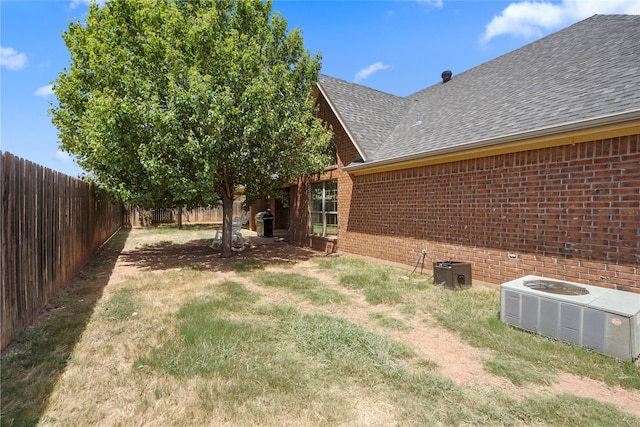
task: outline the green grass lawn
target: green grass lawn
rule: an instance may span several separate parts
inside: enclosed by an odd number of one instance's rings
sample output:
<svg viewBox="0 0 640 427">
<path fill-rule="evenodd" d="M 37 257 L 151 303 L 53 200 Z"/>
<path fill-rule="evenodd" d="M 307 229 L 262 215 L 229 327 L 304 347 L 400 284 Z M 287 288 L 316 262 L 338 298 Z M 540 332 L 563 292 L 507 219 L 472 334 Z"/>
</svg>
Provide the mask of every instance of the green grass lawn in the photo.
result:
<svg viewBox="0 0 640 427">
<path fill-rule="evenodd" d="M 553 385 L 560 373 L 574 374 L 640 394 L 640 374 L 637 363 L 623 362 L 508 326 L 499 321 L 499 290 L 473 288 L 463 291 L 445 290 L 420 275 L 406 280 L 407 272 L 347 257 L 323 256 L 295 259 L 280 264 L 261 261 L 249 251 L 230 259 L 214 258 L 206 268 L 188 252 L 208 237 L 209 230 L 196 227 L 180 230 L 164 227 L 131 232 L 118 238 L 127 240 L 125 250 L 129 256 L 150 248 L 169 251 L 180 262 L 170 268 L 144 260 L 140 269 L 125 263 L 122 274 L 101 271 L 100 265 L 109 265 L 96 258 L 59 297 L 54 309 L 25 331 L 2 355 L 2 425 L 206 425 L 325 426 L 400 425 L 405 426 L 458 425 L 511 426 L 640 426 L 640 419 L 608 403 L 561 393 L 525 392 Z M 464 387 L 440 372 L 438 364 L 421 354 L 406 336 L 428 321 L 453 334 L 479 352 L 484 373 L 508 380 L 510 387 Z M 100 288 L 91 284 L 106 274 L 113 274 L 109 283 Z"/>
</svg>

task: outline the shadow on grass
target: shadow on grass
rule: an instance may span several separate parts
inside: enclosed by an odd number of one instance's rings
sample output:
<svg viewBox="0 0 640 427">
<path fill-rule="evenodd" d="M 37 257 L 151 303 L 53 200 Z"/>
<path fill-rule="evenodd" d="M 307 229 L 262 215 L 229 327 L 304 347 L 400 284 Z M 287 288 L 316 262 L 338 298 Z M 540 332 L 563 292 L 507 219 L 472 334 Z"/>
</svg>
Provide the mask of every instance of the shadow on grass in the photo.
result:
<svg viewBox="0 0 640 427">
<path fill-rule="evenodd" d="M 236 271 L 247 263 L 263 265 L 285 263 L 293 263 L 306 260 L 314 256 L 324 255 L 324 253 L 310 249 L 294 246 L 287 243 L 271 243 L 267 244 L 253 243 L 249 237 L 245 250 L 241 252 L 233 252 L 231 258 L 221 258 L 219 249 L 214 249 L 210 246 L 212 239 L 193 240 L 182 244 L 166 244 L 162 243 L 135 249 L 122 253 L 120 261 L 126 265 L 157 271 L 183 267 L 223 272 Z"/>
<path fill-rule="evenodd" d="M 129 230 L 122 230 L 113 236 L 58 295 L 53 298 L 32 324 L 28 327 L 9 345 L 2 351 L 1 370 L 1 384 L 2 388 L 0 426 L 24 426 L 37 425 L 48 404 L 48 400 L 58 380 L 63 373 L 75 346 L 79 340 L 112 273 L 129 234 Z"/>
</svg>

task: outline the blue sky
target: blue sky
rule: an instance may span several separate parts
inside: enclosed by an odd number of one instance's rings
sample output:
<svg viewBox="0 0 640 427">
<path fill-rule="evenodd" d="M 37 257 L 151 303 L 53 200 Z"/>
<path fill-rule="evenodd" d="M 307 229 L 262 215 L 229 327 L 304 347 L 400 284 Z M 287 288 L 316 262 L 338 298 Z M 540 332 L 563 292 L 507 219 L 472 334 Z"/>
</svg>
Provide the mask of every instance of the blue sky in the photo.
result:
<svg viewBox="0 0 640 427">
<path fill-rule="evenodd" d="M 273 9 L 282 13 L 290 27 L 302 28 L 306 46 L 312 53 L 322 53 L 322 73 L 401 96 L 405 96 L 439 82 L 442 71 L 449 69 L 458 74 L 595 14 L 640 14 L 640 0 L 481 1 L 439 0 L 363 1 L 329 1 L 275 0 Z M 82 173 L 69 156 L 58 150 L 57 133 L 47 113 L 50 103 L 55 101 L 50 85 L 60 71 L 69 66 L 69 55 L 61 35 L 71 22 L 82 21 L 88 10 L 87 1 L 1 0 L 0 4 L 1 32 L 0 80 L 1 90 L 1 118 L 0 149 L 72 176 Z"/>
</svg>

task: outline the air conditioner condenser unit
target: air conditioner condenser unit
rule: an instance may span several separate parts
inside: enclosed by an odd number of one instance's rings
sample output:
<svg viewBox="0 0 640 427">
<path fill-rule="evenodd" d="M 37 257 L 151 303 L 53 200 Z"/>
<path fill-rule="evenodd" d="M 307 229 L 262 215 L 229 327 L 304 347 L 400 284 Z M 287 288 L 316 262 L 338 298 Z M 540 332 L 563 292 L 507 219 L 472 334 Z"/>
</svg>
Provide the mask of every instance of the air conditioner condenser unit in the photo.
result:
<svg viewBox="0 0 640 427">
<path fill-rule="evenodd" d="M 503 322 L 517 327 L 588 348 L 600 353 L 628 361 L 632 361 L 640 357 L 640 294 L 569 282 L 550 279 L 538 276 L 525 276 L 501 285 L 500 296 L 501 303 L 500 317 Z"/>
</svg>

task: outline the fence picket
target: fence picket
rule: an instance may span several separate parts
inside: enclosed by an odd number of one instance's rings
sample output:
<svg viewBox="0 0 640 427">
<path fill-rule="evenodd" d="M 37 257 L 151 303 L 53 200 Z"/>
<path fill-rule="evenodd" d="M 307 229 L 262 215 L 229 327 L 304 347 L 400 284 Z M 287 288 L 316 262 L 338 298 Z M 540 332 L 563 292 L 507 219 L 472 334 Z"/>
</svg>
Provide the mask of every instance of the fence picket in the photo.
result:
<svg viewBox="0 0 640 427">
<path fill-rule="evenodd" d="M 140 226 L 177 223 L 178 217 L 177 209 L 157 209 L 147 212 L 148 220 L 144 218 L 145 213 L 143 209 L 131 205 L 128 209 L 128 224 L 135 227 Z M 183 210 L 183 214 L 182 219 L 183 223 L 223 223 L 223 215 L 222 206 L 209 208 L 196 208 L 189 210 Z M 233 218 L 245 218 L 247 214 L 243 207 L 244 196 L 241 196 L 233 202 Z"/>
<path fill-rule="evenodd" d="M 27 326 L 32 322 L 40 311 L 57 293 L 61 291 L 79 270 L 96 252 L 103 243 L 124 224 L 124 210 L 122 206 L 112 204 L 95 196 L 90 184 L 51 170 L 15 156 L 8 152 L 0 153 L 0 218 L 2 223 L 0 227 L 0 282 L 1 287 L 0 316 L 1 348 L 5 347 Z"/>
</svg>

